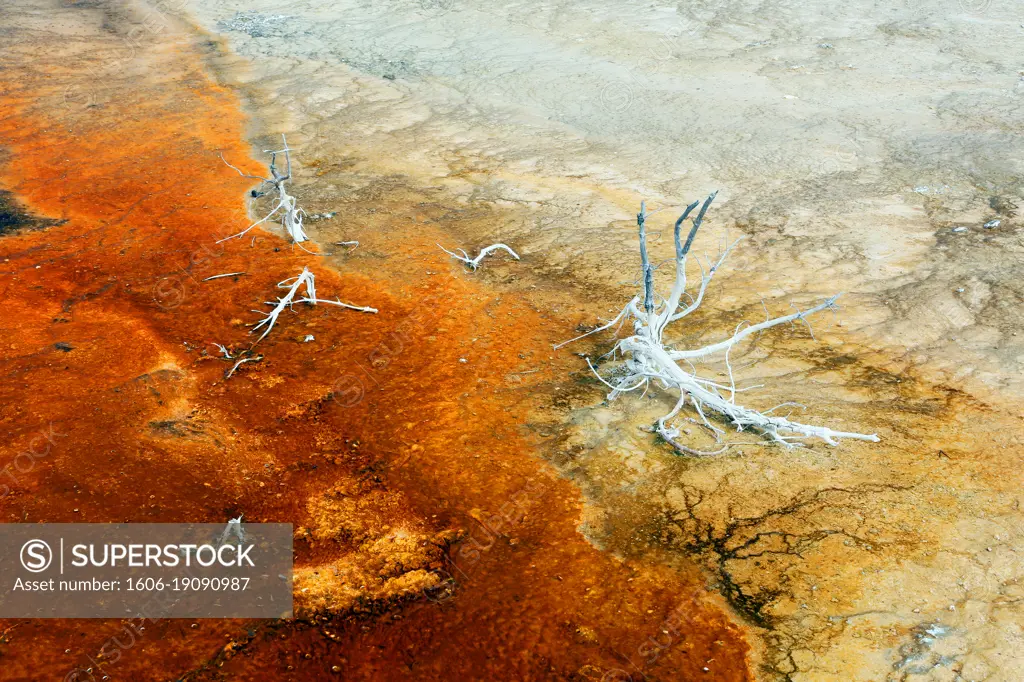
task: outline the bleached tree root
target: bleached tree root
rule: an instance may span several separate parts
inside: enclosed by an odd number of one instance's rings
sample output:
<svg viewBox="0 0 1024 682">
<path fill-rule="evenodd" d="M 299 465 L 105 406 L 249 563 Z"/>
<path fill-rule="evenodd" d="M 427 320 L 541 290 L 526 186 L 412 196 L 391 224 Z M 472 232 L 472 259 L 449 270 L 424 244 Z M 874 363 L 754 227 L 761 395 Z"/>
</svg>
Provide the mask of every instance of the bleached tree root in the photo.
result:
<svg viewBox="0 0 1024 682">
<path fill-rule="evenodd" d="M 305 266 L 298 276 L 284 280 L 278 283 L 278 288 L 288 289 L 287 293 L 273 302 L 266 303 L 275 307 L 267 314 L 260 311 L 252 311 L 265 315 L 263 319 L 254 325 L 250 333 L 257 332 L 260 328 L 265 327 L 264 331 L 255 343 L 259 342 L 270 332 L 280 315 L 286 308 L 292 310 L 295 303 L 306 303 L 311 305 L 328 304 L 368 313 L 378 313 L 377 309 L 370 307 L 353 305 L 337 300 L 319 299 L 316 294 L 314 274 Z M 305 296 L 296 299 L 299 289 L 305 286 Z"/>
<path fill-rule="evenodd" d="M 516 252 L 502 242 L 485 247 L 475 258 L 470 258 L 467 252 L 462 249 L 456 249 L 462 254 L 451 252 L 439 244 L 437 246 L 454 258 L 468 265 L 474 271 L 478 269 L 483 258 L 489 254 L 497 250 L 503 250 L 509 253 L 515 260 L 520 260 L 519 256 Z"/>
<path fill-rule="evenodd" d="M 834 447 L 842 438 L 878 442 L 878 435 L 848 432 L 797 422 L 771 413 L 783 405 L 761 412 L 736 403 L 736 394 L 753 387 L 737 389 L 728 355 L 736 345 L 752 335 L 779 325 L 801 321 L 806 324 L 809 316 L 825 310 L 835 310 L 836 295 L 808 309 L 755 324 L 741 323 L 727 339 L 697 349 L 675 350 L 664 343 L 663 336 L 668 325 L 684 318 L 699 308 L 712 277 L 739 240 L 725 248 L 715 263 L 701 264 L 701 281 L 694 295 L 687 294 L 686 266 L 689 251 L 715 194 L 711 194 L 705 201 L 684 243 L 681 239 L 681 226 L 700 202 L 692 203 L 675 223 L 674 232 L 676 276 L 669 297 L 656 300 L 653 278 L 654 270 L 647 253 L 646 208 L 644 203 L 637 217 L 644 290 L 632 299 L 613 320 L 585 334 L 555 346 L 556 348 L 631 320 L 634 334 L 618 341 L 609 355 L 621 354 L 626 359 L 619 375 L 611 379 L 601 376 L 588 359 L 588 364 L 599 380 L 612 389 L 607 398 L 612 401 L 620 394 L 648 388 L 653 381 L 665 389 L 678 392 L 679 397 L 673 409 L 657 421 L 654 430 L 680 453 L 695 456 L 708 456 L 722 453 L 729 445 L 713 451 L 701 451 L 680 443 L 681 432 L 672 422 L 688 402 L 704 426 L 720 441 L 725 431 L 711 422 L 709 412 L 714 413 L 740 431 L 752 430 L 768 441 L 788 447 L 802 445 L 805 439 L 817 438 Z M 723 356 L 728 374 L 728 385 L 700 377 L 691 361 L 717 355 Z M 690 301 L 685 305 L 681 302 L 684 296 Z"/>
<path fill-rule="evenodd" d="M 239 358 L 229 370 L 225 372 L 225 381 L 231 378 L 241 365 L 251 362 L 257 362 L 262 361 L 264 355 L 256 355 L 254 356 Z"/>
<path fill-rule="evenodd" d="M 295 244 L 310 240 L 303 228 L 303 218 L 305 211 L 297 206 L 297 199 L 287 193 L 285 183 L 290 180 L 292 173 L 289 148 L 284 134 L 282 134 L 283 149 L 277 150 L 265 150 L 272 156 L 269 166 L 270 178 L 246 174 L 221 157 L 225 164 L 243 177 L 261 181 L 260 187 L 252 191 L 252 197 L 257 198 L 267 193 L 262 190 L 263 185 L 270 185 L 273 190 L 277 192 L 277 204 L 266 216 L 236 234 L 220 239 L 215 243 L 219 243 L 232 239 L 241 237 L 255 227 L 266 222 L 276 215 L 279 216 L 280 222 Z M 286 173 L 280 174 L 276 167 L 277 155 L 282 153 L 286 156 Z"/>
</svg>

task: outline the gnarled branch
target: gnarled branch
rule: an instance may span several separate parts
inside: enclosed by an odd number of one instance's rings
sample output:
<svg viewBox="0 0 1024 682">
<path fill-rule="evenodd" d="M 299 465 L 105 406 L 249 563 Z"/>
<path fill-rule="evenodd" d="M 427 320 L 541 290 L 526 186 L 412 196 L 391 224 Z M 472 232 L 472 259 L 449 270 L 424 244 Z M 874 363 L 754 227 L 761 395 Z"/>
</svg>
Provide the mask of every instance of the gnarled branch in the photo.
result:
<svg viewBox="0 0 1024 682">
<path fill-rule="evenodd" d="M 517 253 L 505 244 L 501 243 L 497 243 L 486 247 L 474 258 L 471 259 L 463 249 L 457 249 L 461 254 L 455 253 L 446 249 L 438 243 L 438 247 L 454 258 L 465 263 L 474 271 L 479 267 L 483 258 L 494 251 L 501 249 L 507 251 L 515 260 L 521 260 Z"/>
<path fill-rule="evenodd" d="M 271 331 L 279 316 L 286 308 L 290 310 L 295 303 L 306 303 L 313 305 L 324 303 L 369 313 L 378 313 L 377 309 L 344 303 L 339 300 L 330 300 L 320 299 L 316 296 L 315 277 L 309 269 L 304 267 L 302 271 L 298 276 L 284 280 L 278 283 L 278 288 L 284 288 L 288 289 L 287 293 L 275 301 L 266 303 L 275 307 L 268 313 L 260 313 L 266 316 L 252 327 L 250 333 L 266 327 L 261 336 L 257 339 L 256 344 L 260 341 Z M 306 296 L 298 299 L 295 298 L 301 287 L 305 287 Z"/>
<path fill-rule="evenodd" d="M 271 177 L 263 177 L 246 174 L 226 161 L 222 153 L 221 157 L 224 163 L 244 177 L 262 181 L 259 187 L 251 192 L 254 199 L 267 193 L 261 190 L 264 185 L 270 185 L 278 194 L 278 202 L 269 213 L 240 232 L 216 241 L 220 243 L 234 238 L 239 238 L 255 227 L 267 221 L 272 217 L 280 213 L 280 222 L 294 242 L 299 243 L 310 240 L 303 228 L 303 218 L 305 211 L 297 206 L 297 199 L 287 193 L 285 183 L 291 179 L 291 168 L 290 151 L 284 134 L 282 134 L 283 150 L 265 150 L 272 155 L 269 167 Z M 280 174 L 276 167 L 277 154 L 284 153 L 286 160 L 286 173 Z"/>
<path fill-rule="evenodd" d="M 729 338 L 697 349 L 675 350 L 666 347 L 662 338 L 668 325 L 685 317 L 700 307 L 711 279 L 739 240 L 726 247 L 715 263 L 705 273 L 703 265 L 701 283 L 690 304 L 681 308 L 681 301 L 686 292 L 686 268 L 689 252 L 707 211 L 715 196 L 714 192 L 704 201 L 684 244 L 681 240 L 681 226 L 700 202 L 690 204 L 674 226 L 676 276 L 670 295 L 659 304 L 654 290 L 653 271 L 647 251 L 646 204 L 642 203 L 637 218 L 643 274 L 643 291 L 632 299 L 613 320 L 587 333 L 555 346 L 557 348 L 630 319 L 634 320 L 633 335 L 618 341 L 610 354 L 621 353 L 625 358 L 624 371 L 612 382 L 601 376 L 587 359 L 588 364 L 600 380 L 611 389 L 608 398 L 612 400 L 622 393 L 648 388 L 653 381 L 680 394 L 673 409 L 657 421 L 655 431 L 681 454 L 707 456 L 722 453 L 727 446 L 715 451 L 701 451 L 680 443 L 680 431 L 670 423 L 689 401 L 700 421 L 717 439 L 725 432 L 710 422 L 707 410 L 717 413 L 739 431 L 750 429 L 758 432 L 769 441 L 789 447 L 801 444 L 799 439 L 818 438 L 831 445 L 837 445 L 842 438 L 878 442 L 877 435 L 832 430 L 826 427 L 805 424 L 772 414 L 775 408 L 762 412 L 736 404 L 736 394 L 748 389 L 736 389 L 729 353 L 739 343 L 752 335 L 782 324 L 806 320 L 809 316 L 824 310 L 834 310 L 838 294 L 808 309 L 751 325 L 740 323 Z M 701 377 L 690 361 L 723 352 L 729 380 L 726 386 Z M 679 365 L 682 360 L 688 368 Z"/>
</svg>

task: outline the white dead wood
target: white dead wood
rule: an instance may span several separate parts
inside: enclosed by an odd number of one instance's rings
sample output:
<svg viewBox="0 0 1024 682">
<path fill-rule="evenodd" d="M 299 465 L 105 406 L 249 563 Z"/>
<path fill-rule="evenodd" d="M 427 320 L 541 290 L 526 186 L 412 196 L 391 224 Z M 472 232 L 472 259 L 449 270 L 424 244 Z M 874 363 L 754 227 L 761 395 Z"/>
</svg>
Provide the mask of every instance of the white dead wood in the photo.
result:
<svg viewBox="0 0 1024 682">
<path fill-rule="evenodd" d="M 377 309 L 370 307 L 358 306 L 342 302 L 340 299 L 332 300 L 318 298 L 316 294 L 315 277 L 309 269 L 304 267 L 302 271 L 298 276 L 284 280 L 276 284 L 278 288 L 288 289 L 287 293 L 273 302 L 266 303 L 275 307 L 268 313 L 253 311 L 265 315 L 264 319 L 254 325 L 250 333 L 257 331 L 262 327 L 266 327 L 261 336 L 257 339 L 256 344 L 260 341 L 270 332 L 280 315 L 286 308 L 292 310 L 295 303 L 306 303 L 311 305 L 328 304 L 363 312 L 372 313 L 378 313 Z M 295 297 L 303 286 L 305 290 L 305 296 L 299 298 Z"/>
<path fill-rule="evenodd" d="M 230 379 L 238 368 L 243 364 L 251 362 L 257 362 L 262 360 L 264 356 L 262 355 L 258 355 L 254 356 L 251 356 L 238 359 L 231 369 L 225 373 L 225 380 Z"/>
<path fill-rule="evenodd" d="M 266 150 L 271 156 L 269 167 L 271 177 L 263 177 L 246 174 L 228 162 L 221 156 L 224 163 L 242 176 L 261 181 L 260 187 L 252 191 L 252 197 L 257 198 L 266 194 L 262 188 L 268 184 L 277 194 L 277 203 L 268 214 L 238 233 L 218 240 L 217 243 L 241 237 L 255 227 L 266 222 L 277 215 L 285 230 L 295 243 L 299 243 L 310 240 L 303 229 L 303 218 L 305 211 L 297 206 L 296 198 L 288 194 L 285 183 L 291 179 L 292 172 L 289 148 L 284 134 L 282 134 L 283 149 L 277 150 Z M 281 153 L 285 154 L 286 166 L 285 174 L 280 174 L 276 166 L 277 155 Z"/>
<path fill-rule="evenodd" d="M 713 451 L 701 451 L 682 444 L 680 429 L 671 423 L 689 402 L 702 425 L 720 442 L 725 431 L 710 422 L 709 412 L 716 413 L 738 431 L 753 430 L 771 442 L 788 447 L 802 445 L 801 439 L 819 438 L 830 445 L 837 445 L 842 438 L 879 442 L 877 435 L 838 431 L 825 427 L 805 424 L 771 414 L 775 409 L 796 404 L 786 402 L 763 413 L 736 403 L 736 394 L 757 387 L 736 388 L 729 352 L 752 335 L 783 324 L 807 321 L 809 315 L 826 310 L 835 310 L 836 295 L 812 307 L 756 324 L 742 323 L 724 340 L 697 349 L 677 350 L 664 343 L 666 327 L 693 313 L 702 303 L 709 283 L 738 240 L 725 248 L 715 262 L 698 263 L 701 269 L 701 281 L 692 294 L 687 292 L 686 268 L 689 252 L 709 206 L 715 197 L 714 192 L 704 202 L 684 242 L 680 239 L 682 225 L 700 202 L 689 205 L 674 225 L 675 279 L 668 297 L 657 297 L 654 288 L 654 268 L 648 256 L 646 222 L 649 213 L 642 202 L 638 220 L 643 288 L 612 321 L 554 347 L 556 348 L 631 320 L 633 324 L 633 334 L 619 340 L 608 355 L 622 354 L 624 363 L 615 377 L 603 378 L 587 358 L 588 365 L 600 381 L 611 389 L 607 399 L 612 400 L 623 393 L 649 388 L 651 382 L 678 393 L 679 397 L 673 409 L 657 421 L 654 430 L 680 453 L 701 456 L 720 454 L 729 444 Z M 700 376 L 691 362 L 721 355 L 727 371 L 728 381 L 717 382 Z"/>
<path fill-rule="evenodd" d="M 248 274 L 245 272 L 234 272 L 230 273 L 219 274 L 205 278 L 200 281 L 204 282 L 227 277 L 238 276 Z"/>
<path fill-rule="evenodd" d="M 216 346 L 219 351 L 221 352 L 225 359 L 234 359 L 230 352 L 224 345 L 217 343 L 213 343 L 212 345 Z"/>
<path fill-rule="evenodd" d="M 454 258 L 465 263 L 474 271 L 479 267 L 483 258 L 489 254 L 497 250 L 504 250 L 510 254 L 515 260 L 521 260 L 517 253 L 502 242 L 485 247 L 475 258 L 470 258 L 467 252 L 462 249 L 456 249 L 462 254 L 451 252 L 439 244 L 437 246 Z"/>
<path fill-rule="evenodd" d="M 233 535 L 237 538 L 238 544 L 244 544 L 246 536 L 242 526 L 243 514 L 238 517 L 229 520 L 219 539 L 217 546 L 219 547 L 224 545 L 228 542 L 229 538 Z"/>
</svg>

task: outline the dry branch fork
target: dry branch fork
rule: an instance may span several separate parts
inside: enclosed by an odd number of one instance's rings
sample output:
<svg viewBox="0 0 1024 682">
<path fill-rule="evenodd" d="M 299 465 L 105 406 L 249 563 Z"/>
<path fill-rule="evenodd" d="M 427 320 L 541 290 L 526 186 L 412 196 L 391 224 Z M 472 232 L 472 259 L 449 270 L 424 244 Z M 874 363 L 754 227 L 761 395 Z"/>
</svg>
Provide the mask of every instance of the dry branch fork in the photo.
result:
<svg viewBox="0 0 1024 682">
<path fill-rule="evenodd" d="M 457 250 L 462 254 L 451 252 L 439 244 L 437 246 L 454 258 L 466 264 L 474 271 L 478 269 L 481 263 L 482 259 L 492 252 L 499 250 L 504 250 L 510 254 L 515 260 L 520 260 L 519 256 L 516 252 L 506 245 L 502 243 L 497 243 L 486 247 L 474 258 L 470 258 L 467 252 L 461 248 Z"/>
<path fill-rule="evenodd" d="M 261 190 L 264 185 L 270 185 L 278 194 L 278 202 L 268 214 L 240 232 L 216 241 L 218 243 L 235 238 L 240 238 L 253 228 L 267 221 L 275 215 L 280 213 L 281 222 L 286 231 L 295 243 L 299 243 L 310 240 L 303 229 L 303 218 L 305 211 L 297 206 L 297 199 L 287 193 L 285 183 L 291 179 L 292 172 L 289 148 L 284 134 L 282 134 L 283 149 L 277 150 L 266 150 L 271 156 L 269 167 L 271 178 L 249 175 L 229 163 L 221 156 L 223 162 L 243 177 L 261 181 L 260 187 L 252 192 L 253 198 L 267 194 Z M 285 154 L 286 170 L 284 174 L 279 173 L 276 167 L 277 154 Z"/>
<path fill-rule="evenodd" d="M 277 284 L 278 288 L 288 289 L 287 293 L 273 302 L 265 302 L 275 307 L 268 313 L 260 311 L 252 311 L 265 315 L 264 319 L 255 324 L 249 333 L 254 332 L 265 326 L 266 328 L 256 342 L 260 341 L 270 332 L 280 315 L 286 308 L 292 310 L 295 303 L 307 303 L 311 305 L 328 304 L 368 313 L 378 313 L 377 309 L 369 307 L 358 306 L 342 302 L 338 299 L 334 300 L 321 299 L 316 296 L 315 281 L 314 274 L 305 266 L 299 275 L 282 281 Z M 299 289 L 304 286 L 306 293 L 304 297 L 296 299 Z"/>
<path fill-rule="evenodd" d="M 648 257 L 646 223 L 648 214 L 644 202 L 637 217 L 642 269 L 643 291 L 632 299 L 612 321 L 580 336 L 555 346 L 559 347 L 633 319 L 633 334 L 617 342 L 609 355 L 621 353 L 625 360 L 623 373 L 610 381 L 600 375 L 588 359 L 588 364 L 600 381 L 612 389 L 608 396 L 611 401 L 620 394 L 648 387 L 653 380 L 665 388 L 677 390 L 680 396 L 673 409 L 658 420 L 654 430 L 682 454 L 709 455 L 721 453 L 727 446 L 712 452 L 702 452 L 679 443 L 680 431 L 670 423 L 689 401 L 703 424 L 714 434 L 717 442 L 725 431 L 709 422 L 707 410 L 718 413 L 738 431 L 754 430 L 770 441 L 789 447 L 801 445 L 800 439 L 817 438 L 836 446 L 841 438 L 879 442 L 878 435 L 838 431 L 824 427 L 804 424 L 770 414 L 775 408 L 761 412 L 736 404 L 736 394 L 746 389 L 736 389 L 729 353 L 739 342 L 753 334 L 783 324 L 806 320 L 809 315 L 825 310 L 834 310 L 838 294 L 806 310 L 751 325 L 742 322 L 727 339 L 693 350 L 674 350 L 664 344 L 663 335 L 669 324 L 680 320 L 697 310 L 714 275 L 738 240 L 725 248 L 717 260 L 706 269 L 700 262 L 702 277 L 694 296 L 687 293 L 686 265 L 690 249 L 706 213 L 716 194 L 712 193 L 704 202 L 684 242 L 680 239 L 682 225 L 700 202 L 689 205 L 674 226 L 676 276 L 669 297 L 656 300 L 653 278 L 654 268 Z M 728 385 L 699 376 L 691 361 L 722 353 L 728 372 Z M 681 303 L 684 295 L 690 300 L 688 304 Z"/>
</svg>

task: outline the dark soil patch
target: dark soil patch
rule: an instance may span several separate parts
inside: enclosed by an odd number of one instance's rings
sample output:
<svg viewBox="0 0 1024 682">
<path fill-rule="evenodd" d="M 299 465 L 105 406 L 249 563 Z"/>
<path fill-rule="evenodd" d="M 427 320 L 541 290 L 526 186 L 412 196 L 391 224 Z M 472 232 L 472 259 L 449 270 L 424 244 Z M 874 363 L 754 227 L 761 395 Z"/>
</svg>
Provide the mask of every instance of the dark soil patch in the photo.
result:
<svg viewBox="0 0 1024 682">
<path fill-rule="evenodd" d="M 12 194 L 0 189 L 0 236 L 6 235 L 22 229 L 42 229 L 67 222 L 63 220 L 40 218 L 32 215 L 24 211 L 16 202 Z"/>
</svg>

